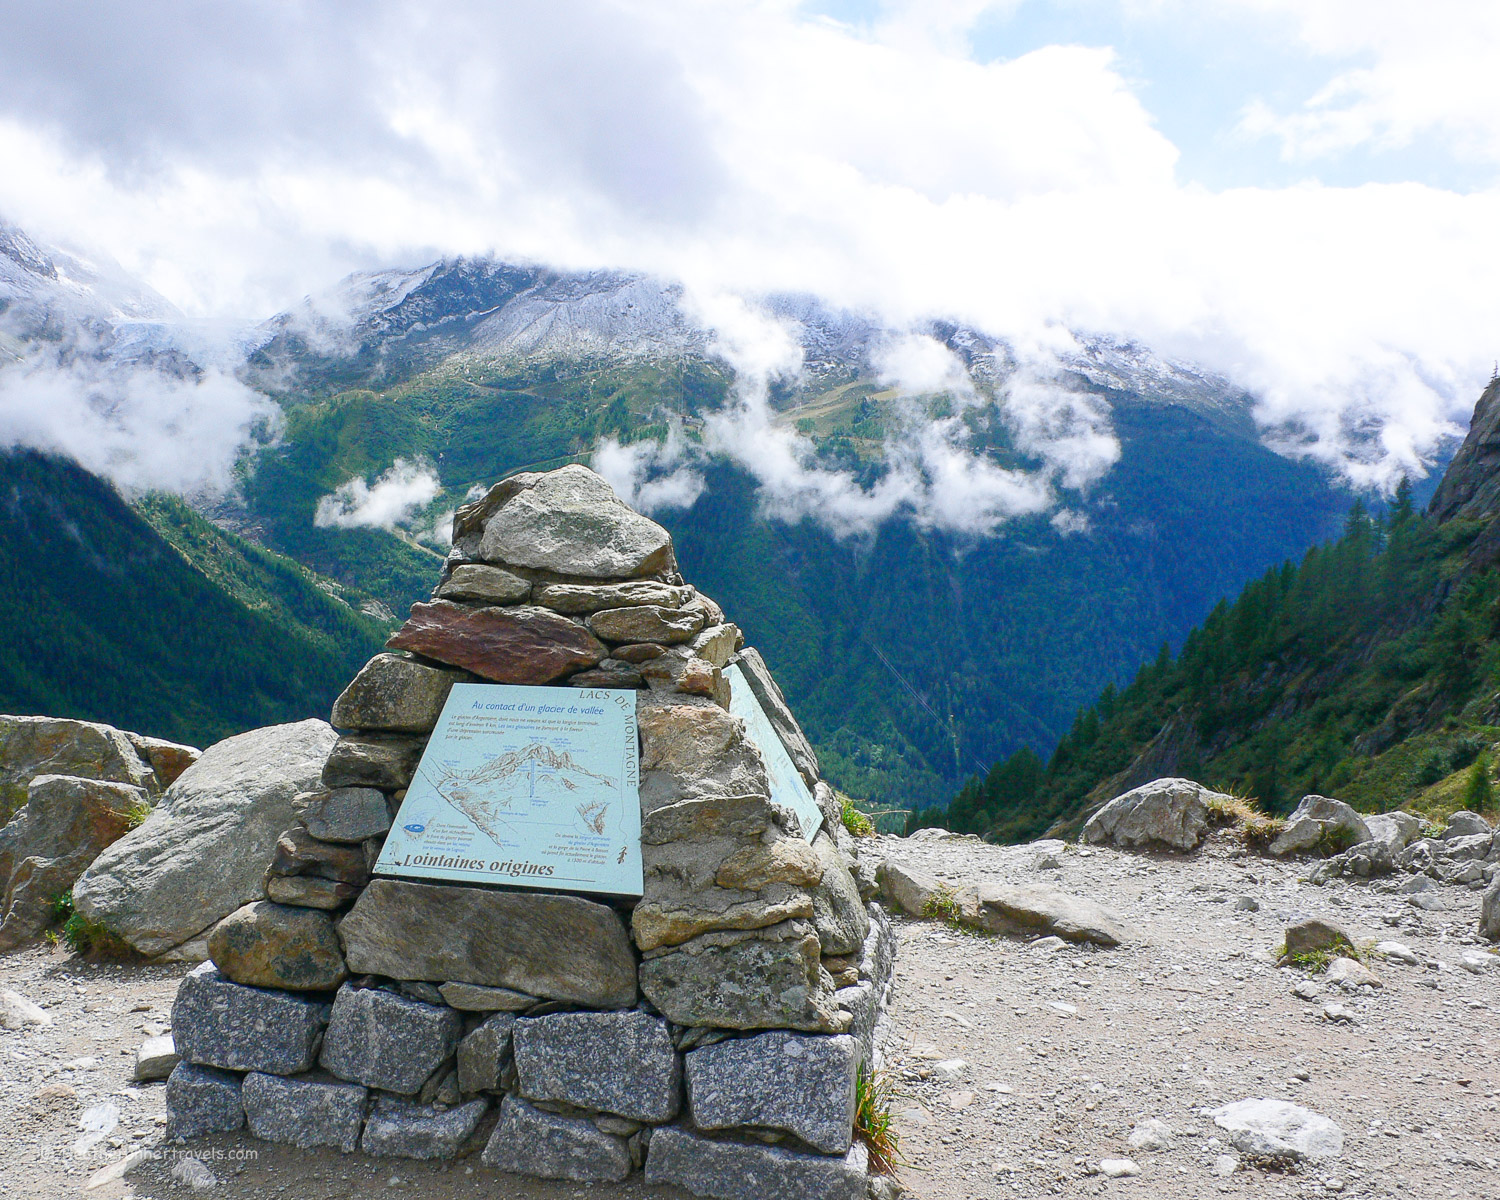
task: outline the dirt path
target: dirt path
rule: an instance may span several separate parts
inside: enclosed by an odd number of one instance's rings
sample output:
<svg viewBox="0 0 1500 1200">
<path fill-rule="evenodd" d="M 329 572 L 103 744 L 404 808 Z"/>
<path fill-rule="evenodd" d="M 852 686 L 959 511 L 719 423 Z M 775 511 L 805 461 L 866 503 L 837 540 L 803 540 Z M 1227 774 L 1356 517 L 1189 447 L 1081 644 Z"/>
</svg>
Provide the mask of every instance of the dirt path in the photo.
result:
<svg viewBox="0 0 1500 1200">
<path fill-rule="evenodd" d="M 907 1167 L 902 1178 L 916 1200 L 1065 1196 L 1206 1197 L 1374 1196 L 1480 1198 L 1500 1193 L 1500 966 L 1476 976 L 1457 967 L 1462 954 L 1484 948 L 1472 937 L 1479 895 L 1445 887 L 1442 911 L 1424 911 L 1367 883 L 1316 888 L 1297 882 L 1304 868 L 1237 856 L 1224 844 L 1187 859 L 1065 849 L 1058 869 L 1037 869 L 1045 847 L 989 847 L 968 839 L 886 839 L 881 853 L 955 882 L 1043 882 L 1108 903 L 1136 930 L 1137 938 L 1117 950 L 1054 948 L 953 933 L 930 923 L 903 921 L 890 1058 Z M 0 983 L 45 1006 L 53 1024 L 0 1035 L 0 1193 L 27 1200 L 186 1196 L 166 1157 L 85 1194 L 83 1185 L 101 1166 L 161 1137 L 163 1084 L 130 1085 L 134 1049 L 166 1022 L 183 966 L 121 967 L 91 964 L 39 947 L 0 959 Z M 192 1147 L 221 1181 L 211 1194 L 228 1198 L 507 1197 L 517 1200 L 681 1200 L 676 1190 L 538 1183 L 495 1174 L 471 1162 L 429 1164 L 272 1147 L 241 1133 L 204 1139 Z M 1223 1178 L 1213 1174 L 1222 1135 L 1199 1110 L 1249 1097 L 1289 1098 L 1337 1121 L 1347 1137 L 1343 1156 L 1329 1167 L 1288 1176 L 1243 1169 Z M 1361 939 L 1401 940 L 1430 966 L 1376 965 L 1385 987 L 1371 995 L 1293 996 L 1301 974 L 1275 969 L 1270 956 L 1289 914 L 1328 913 Z M 119 1126 L 81 1159 L 73 1154 L 81 1112 L 106 1101 L 118 1106 Z M 1177 1132 L 1166 1150 L 1143 1153 L 1126 1144 L 1131 1128 L 1150 1117 Z M 1101 1159 L 1123 1157 L 1139 1164 L 1139 1177 L 1111 1179 L 1092 1173 Z M 1356 1024 L 1330 1024 L 1321 1014 L 1329 999 L 1348 1007 Z M 1256 899 L 1258 912 L 1233 907 L 1242 895 Z"/>
</svg>

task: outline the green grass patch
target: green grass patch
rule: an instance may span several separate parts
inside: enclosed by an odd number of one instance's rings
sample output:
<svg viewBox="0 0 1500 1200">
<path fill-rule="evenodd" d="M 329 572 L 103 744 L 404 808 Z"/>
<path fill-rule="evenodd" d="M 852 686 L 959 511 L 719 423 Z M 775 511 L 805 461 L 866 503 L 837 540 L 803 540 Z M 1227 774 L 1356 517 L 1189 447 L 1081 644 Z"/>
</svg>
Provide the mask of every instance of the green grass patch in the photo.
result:
<svg viewBox="0 0 1500 1200">
<path fill-rule="evenodd" d="M 75 953 L 84 958 L 117 960 L 134 958 L 137 954 L 128 943 L 103 925 L 76 911 L 70 891 L 61 894 L 53 899 L 50 906 L 52 919 L 57 928 L 48 930 L 47 939 L 54 943 L 60 941 Z"/>
<path fill-rule="evenodd" d="M 857 807 L 852 799 L 846 796 L 841 796 L 841 820 L 846 831 L 856 838 L 868 838 L 876 836 L 875 826 L 868 816 Z"/>
<path fill-rule="evenodd" d="M 856 1106 L 854 1134 L 867 1148 L 871 1170 L 879 1174 L 894 1175 L 901 1160 L 898 1135 L 895 1130 L 892 1109 L 895 1097 L 894 1078 L 884 1070 L 872 1070 L 862 1065 L 856 1079 Z"/>
</svg>

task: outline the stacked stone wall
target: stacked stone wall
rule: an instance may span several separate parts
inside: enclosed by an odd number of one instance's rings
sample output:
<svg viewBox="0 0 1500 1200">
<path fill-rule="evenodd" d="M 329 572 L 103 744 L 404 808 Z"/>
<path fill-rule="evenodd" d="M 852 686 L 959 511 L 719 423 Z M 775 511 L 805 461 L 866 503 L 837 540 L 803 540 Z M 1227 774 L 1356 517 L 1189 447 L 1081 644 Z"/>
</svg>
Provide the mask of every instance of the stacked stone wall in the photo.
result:
<svg viewBox="0 0 1500 1200">
<path fill-rule="evenodd" d="M 864 1195 L 865 1153 L 853 1136 L 856 1072 L 873 1061 L 896 948 L 890 924 L 876 904 L 813 752 L 764 663 L 718 606 L 682 580 L 667 532 L 625 507 L 591 471 L 573 467 L 507 480 L 455 516 L 455 543 L 434 593 L 338 697 L 331 719 L 342 734 L 323 767 L 322 790 L 298 797 L 298 820 L 281 838 L 264 877 L 265 899 L 239 909 L 212 930 L 208 962 L 185 980 L 172 1015 L 182 1063 L 168 1083 L 171 1132 L 183 1138 L 243 1125 L 267 1140 L 421 1158 L 448 1157 L 481 1147 L 480 1161 L 500 1171 L 582 1181 L 621 1180 L 633 1171 L 713 1197 Z M 451 687 L 460 681 L 635 689 L 640 742 L 643 894 L 637 901 L 371 877 L 371 871 Z M 793 811 L 774 802 L 762 753 L 729 710 L 728 664 L 736 662 L 825 816 L 811 840 Z"/>
</svg>

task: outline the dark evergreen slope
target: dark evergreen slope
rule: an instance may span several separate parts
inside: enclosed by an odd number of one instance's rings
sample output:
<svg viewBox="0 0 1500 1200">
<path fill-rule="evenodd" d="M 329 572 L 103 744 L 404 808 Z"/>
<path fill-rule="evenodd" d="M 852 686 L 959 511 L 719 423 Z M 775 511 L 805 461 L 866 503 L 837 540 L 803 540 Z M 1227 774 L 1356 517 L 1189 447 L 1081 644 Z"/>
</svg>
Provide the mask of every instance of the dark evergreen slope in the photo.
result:
<svg viewBox="0 0 1500 1200">
<path fill-rule="evenodd" d="M 1500 382 L 1494 382 L 1480 399 L 1468 439 L 1450 467 L 1426 515 L 1416 511 L 1404 486 L 1390 512 L 1376 521 L 1358 507 L 1348 517 L 1342 538 L 1262 576 L 1232 604 L 1219 603 L 1174 659 L 1165 650 L 1121 691 L 1110 688 L 1080 714 L 1045 766 L 1028 750 L 965 785 L 946 812 L 927 811 L 913 820 L 1012 841 L 1075 827 L 1087 812 L 1117 793 L 1159 776 L 1182 775 L 1256 799 L 1269 813 L 1285 812 L 1305 793 L 1331 794 L 1370 811 L 1406 805 L 1434 812 L 1489 794 L 1489 747 L 1500 735 L 1500 461 Z"/>
<path fill-rule="evenodd" d="M 0 461 L 0 711 L 85 718 L 200 745 L 254 726 L 327 714 L 337 691 L 383 640 L 383 626 L 324 593 L 306 570 L 217 530 L 175 500 L 148 499 L 138 514 L 105 483 L 71 463 L 30 452 L 5 452 Z"/>
</svg>

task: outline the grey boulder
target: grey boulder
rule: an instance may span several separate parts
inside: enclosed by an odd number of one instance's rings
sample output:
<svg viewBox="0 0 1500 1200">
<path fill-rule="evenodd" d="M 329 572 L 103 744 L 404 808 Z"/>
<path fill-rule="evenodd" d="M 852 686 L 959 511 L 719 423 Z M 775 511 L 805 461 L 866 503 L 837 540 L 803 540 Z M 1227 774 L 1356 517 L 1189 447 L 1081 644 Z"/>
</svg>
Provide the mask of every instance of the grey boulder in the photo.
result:
<svg viewBox="0 0 1500 1200">
<path fill-rule="evenodd" d="M 681 1067 L 665 1020 L 640 1011 L 608 1013 L 561 1013 L 518 1020 L 514 1027 L 514 1051 L 519 1093 L 531 1101 L 558 1102 L 648 1123 L 660 1123 L 676 1117 L 680 1105 Z"/>
<path fill-rule="evenodd" d="M 241 1127 L 245 1120 L 242 1102 L 240 1077 L 228 1071 L 181 1062 L 172 1072 L 166 1084 L 165 1101 L 168 1114 L 165 1136 L 169 1139 L 197 1137 L 207 1133 L 231 1131 Z"/>
<path fill-rule="evenodd" d="M 517 1019 L 513 1013 L 498 1012 L 491 1015 L 461 1040 L 457 1052 L 457 1085 L 461 1093 L 471 1095 L 484 1091 L 500 1091 L 502 1078 L 512 1061 L 512 1032 Z"/>
<path fill-rule="evenodd" d="M 225 979 L 213 965 L 205 962 L 182 980 L 172 1010 L 172 1031 L 176 1051 L 187 1063 L 281 1075 L 294 1074 L 312 1068 L 320 1035 L 327 1020 L 328 1004 L 289 993 L 242 986 Z"/>
<path fill-rule="evenodd" d="M 1479 931 L 1482 936 L 1491 940 L 1500 940 L 1500 873 L 1497 874 L 1483 893 L 1481 901 L 1481 910 L 1479 924 Z"/>
<path fill-rule="evenodd" d="M 1461 837 L 1492 834 L 1493 830 L 1489 822 L 1482 815 L 1464 810 L 1451 814 L 1440 837 L 1446 841 Z"/>
<path fill-rule="evenodd" d="M 28 786 L 39 775 L 57 775 L 117 782 L 154 792 L 160 790 L 158 778 L 127 733 L 99 723 L 41 716 L 0 715 L 0 826 L 27 801 Z"/>
<path fill-rule="evenodd" d="M 869 932 L 869 920 L 854 880 L 836 843 L 826 830 L 820 830 L 812 844 L 812 849 L 822 869 L 820 881 L 812 890 L 814 923 L 818 933 L 823 954 L 836 956 L 855 953 L 861 948 Z"/>
<path fill-rule="evenodd" d="M 171 1034 L 150 1037 L 137 1048 L 132 1076 L 134 1082 L 152 1082 L 168 1078 L 181 1060 L 177 1052 Z"/>
<path fill-rule="evenodd" d="M 538 1109 L 518 1097 L 508 1094 L 501 1102 L 500 1119 L 481 1157 L 486 1165 L 508 1173 L 581 1182 L 617 1182 L 626 1179 L 633 1166 L 626 1139 L 602 1131 L 589 1119 L 552 1113 Z"/>
<path fill-rule="evenodd" d="M 855 1080 L 858 1058 L 855 1039 L 848 1036 L 821 1037 L 801 1035 L 778 1030 L 742 1038 L 723 1041 L 691 1051 L 685 1058 L 689 1112 L 693 1125 L 700 1130 L 724 1130 L 739 1127 L 768 1128 L 787 1131 L 823 1154 L 843 1154 L 850 1148 L 855 1110 Z"/>
<path fill-rule="evenodd" d="M 358 1148 L 363 1124 L 367 1092 L 361 1085 L 314 1077 L 284 1077 L 252 1072 L 244 1077 L 241 1093 L 248 1128 L 253 1135 L 263 1140 L 306 1148 L 329 1146 L 346 1153 Z"/>
<path fill-rule="evenodd" d="M 173 784 L 144 823 L 112 844 L 95 859 L 73 888 L 76 909 L 119 935 L 144 955 L 158 955 L 195 938 L 231 912 L 264 896 L 262 877 L 281 833 L 297 819 L 296 797 L 317 789 L 324 761 L 338 738 L 325 722 L 312 720 L 250 731 L 213 745 Z"/>
<path fill-rule="evenodd" d="M 1211 799 L 1220 795 L 1191 780 L 1165 777 L 1145 784 L 1112 799 L 1089 819 L 1082 832 L 1082 841 L 1095 844 L 1110 842 L 1128 849 L 1156 845 L 1183 851 L 1195 849 L 1201 841 L 1209 824 Z"/>
<path fill-rule="evenodd" d="M 214 927 L 208 938 L 209 956 L 223 975 L 234 982 L 251 986 L 303 991 L 330 991 L 348 978 L 340 943 L 331 918 L 319 909 L 258 901 L 235 911 Z"/>
<path fill-rule="evenodd" d="M 1286 926 L 1284 943 L 1286 959 L 1294 959 L 1321 953 L 1351 954 L 1355 952 L 1354 940 L 1349 933 L 1334 923 L 1315 917 L 1299 917 Z"/>
<path fill-rule="evenodd" d="M 359 989 L 345 984 L 335 998 L 319 1061 L 323 1067 L 342 1079 L 406 1096 L 417 1092 L 426 1080 L 456 1051 L 462 1028 L 462 1016 L 454 1009 L 425 1003 L 378 988 Z"/>
<path fill-rule="evenodd" d="M 487 562 L 541 570 L 588 579 L 626 579 L 673 571 L 676 565 L 670 535 L 660 525 L 626 507 L 603 479 L 584 466 L 570 465 L 548 473 L 516 476 L 491 490 L 498 500 L 504 488 L 511 493 L 485 518 L 477 556 Z"/>
<path fill-rule="evenodd" d="M 375 788 L 346 787 L 314 793 L 301 798 L 302 823 L 310 835 L 323 842 L 359 844 L 370 838 L 386 834 L 391 826 L 391 818 L 385 795 Z"/>
<path fill-rule="evenodd" d="M 679 1186 L 699 1196 L 730 1200 L 865 1200 L 868 1186 L 868 1158 L 863 1144 L 855 1143 L 842 1157 L 803 1153 L 781 1147 L 711 1139 L 676 1125 L 654 1131 L 645 1167 L 645 1182 Z"/>
<path fill-rule="evenodd" d="M 455 1158 L 477 1127 L 488 1107 L 488 1100 L 478 1099 L 443 1110 L 391 1097 L 379 1097 L 366 1121 L 361 1147 L 368 1154 L 428 1160 Z"/>
<path fill-rule="evenodd" d="M 1271 853 L 1278 856 L 1313 851 L 1328 839 L 1348 848 L 1371 840 L 1371 831 L 1359 813 L 1346 803 L 1329 797 L 1310 795 L 1305 797 L 1287 820 L 1285 827 L 1269 847 Z"/>
</svg>

